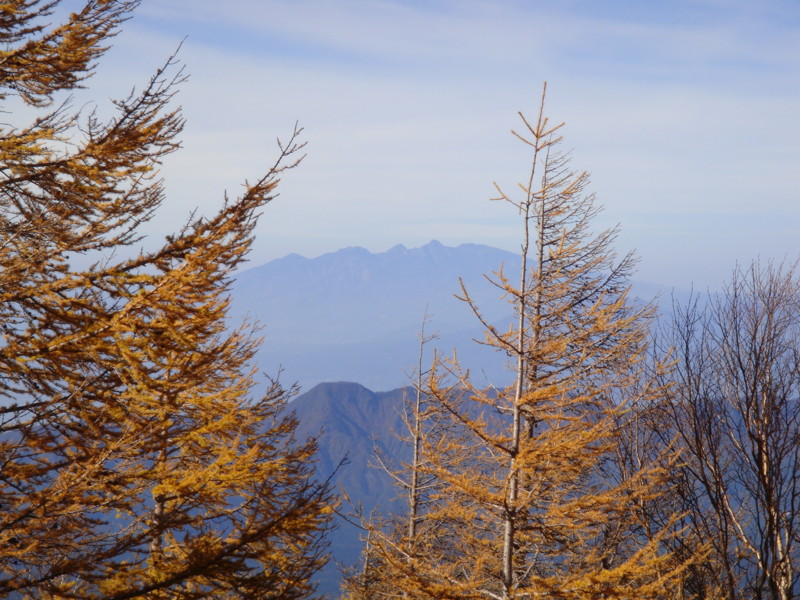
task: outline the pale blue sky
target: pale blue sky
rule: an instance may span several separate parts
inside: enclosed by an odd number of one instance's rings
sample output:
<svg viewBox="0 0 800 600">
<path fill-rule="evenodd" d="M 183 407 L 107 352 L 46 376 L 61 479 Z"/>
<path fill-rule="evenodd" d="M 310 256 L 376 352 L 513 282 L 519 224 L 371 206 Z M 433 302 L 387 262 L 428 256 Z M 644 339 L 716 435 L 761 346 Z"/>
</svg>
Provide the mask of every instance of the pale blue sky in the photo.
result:
<svg viewBox="0 0 800 600">
<path fill-rule="evenodd" d="M 255 265 L 295 251 L 308 257 L 356 244 L 378 252 L 400 243 L 415 247 L 435 238 L 450 245 L 473 241 L 512 250 L 518 248 L 518 223 L 511 208 L 490 202 L 493 180 L 510 189 L 525 177 L 528 151 L 507 132 L 517 125 L 516 110 L 534 113 L 543 80 L 548 80 L 550 117 L 568 123 L 564 132 L 576 168 L 592 172 L 592 188 L 605 208 L 597 226 L 622 224 L 618 250 L 636 249 L 641 258 L 637 279 L 678 286 L 718 287 L 738 259 L 795 257 L 800 247 L 800 3 L 793 0 L 595 1 L 228 0 L 224 3 L 208 0 L 145 0 L 100 67 L 90 98 L 119 96 L 144 79 L 186 37 L 180 56 L 191 76 L 179 96 L 188 120 L 182 152 L 171 157 L 164 168 L 170 198 L 151 230 L 164 234 L 195 207 L 210 213 L 226 189 L 234 195 L 245 178 L 255 179 L 274 156 L 274 138 L 288 133 L 296 119 L 305 127 L 309 158 L 299 169 L 285 176 L 279 200 L 265 210 L 252 260 Z"/>
</svg>

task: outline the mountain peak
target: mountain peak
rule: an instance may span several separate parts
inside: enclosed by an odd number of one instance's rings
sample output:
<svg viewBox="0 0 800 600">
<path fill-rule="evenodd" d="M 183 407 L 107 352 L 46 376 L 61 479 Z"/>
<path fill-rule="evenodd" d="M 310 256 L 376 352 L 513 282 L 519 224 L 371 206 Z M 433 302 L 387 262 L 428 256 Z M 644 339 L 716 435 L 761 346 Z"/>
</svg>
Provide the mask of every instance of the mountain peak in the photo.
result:
<svg viewBox="0 0 800 600">
<path fill-rule="evenodd" d="M 334 255 L 358 255 L 360 256 L 373 254 L 369 250 L 363 247 L 359 246 L 350 246 L 341 249 L 335 252 L 329 253 L 328 252 L 327 256 Z"/>
<path fill-rule="evenodd" d="M 446 246 L 437 240 L 431 240 L 431 241 L 418 249 L 421 254 L 427 257 L 442 257 L 451 255 L 455 248 Z"/>
</svg>

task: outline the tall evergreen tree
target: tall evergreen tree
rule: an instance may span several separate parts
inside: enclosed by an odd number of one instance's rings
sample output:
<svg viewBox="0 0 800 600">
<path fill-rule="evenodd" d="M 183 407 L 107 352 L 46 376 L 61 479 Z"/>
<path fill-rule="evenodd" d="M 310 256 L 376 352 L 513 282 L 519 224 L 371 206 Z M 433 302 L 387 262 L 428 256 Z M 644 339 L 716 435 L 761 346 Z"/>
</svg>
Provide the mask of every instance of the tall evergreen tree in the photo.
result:
<svg viewBox="0 0 800 600">
<path fill-rule="evenodd" d="M 43 24 L 59 2 L 19 0 L 0 6 L 0 34 L 4 39 L 0 100 L 25 103 L 38 114 L 30 125 L 0 128 L 0 392 L 3 398 L 0 410 L 0 595 L 36 598 L 302 598 L 314 592 L 308 578 L 325 562 L 324 534 L 332 504 L 330 490 L 310 477 L 315 441 L 294 440 L 295 419 L 282 411 L 291 391 L 274 382 L 266 393 L 256 397 L 250 364 L 258 341 L 248 323 L 232 331 L 226 320 L 231 273 L 246 258 L 259 209 L 275 197 L 279 173 L 299 163 L 297 130 L 266 174 L 209 218 L 191 217 L 182 229 L 151 251 L 133 251 L 141 227 L 165 199 L 157 168 L 165 155 L 177 149 L 183 118 L 169 104 L 183 76 L 171 58 L 140 92 L 114 103 L 115 114 L 105 121 L 95 114 L 72 113 L 58 95 L 81 85 L 138 1 L 89 0 L 58 27 Z"/>
</svg>

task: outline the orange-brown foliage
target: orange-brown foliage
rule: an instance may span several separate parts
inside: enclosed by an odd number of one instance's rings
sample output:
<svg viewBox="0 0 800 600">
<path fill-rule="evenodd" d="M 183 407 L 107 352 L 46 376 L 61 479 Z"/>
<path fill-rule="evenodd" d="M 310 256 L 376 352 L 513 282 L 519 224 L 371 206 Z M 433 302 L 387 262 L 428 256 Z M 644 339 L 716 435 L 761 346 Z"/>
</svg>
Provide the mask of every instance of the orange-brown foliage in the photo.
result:
<svg viewBox="0 0 800 600">
<path fill-rule="evenodd" d="M 509 387 L 477 387 L 455 359 L 438 363 L 427 392 L 450 420 L 448 435 L 427 436 L 422 443 L 428 465 L 422 469 L 439 480 L 435 499 L 412 540 L 379 523 L 370 530 L 372 560 L 381 565 L 381 597 L 448 599 L 597 598 L 671 598 L 675 592 L 684 566 L 661 543 L 674 529 L 655 530 L 644 521 L 640 507 L 666 490 L 668 455 L 630 472 L 614 467 L 614 450 L 632 410 L 658 399 L 664 391 L 642 373 L 652 309 L 633 304 L 626 279 L 635 261 L 631 255 L 617 259 L 611 246 L 617 234 L 615 229 L 593 234 L 590 225 L 598 210 L 588 189 L 588 174 L 571 170 L 568 156 L 560 150 L 559 126 L 551 126 L 543 113 L 532 123 L 523 117 L 524 133 L 516 134 L 533 152 L 531 171 L 518 199 L 501 191 L 499 199 L 511 204 L 521 215 L 522 268 L 516 283 L 502 268 L 489 279 L 515 310 L 515 325 L 504 331 L 485 321 L 464 288 L 462 294 L 486 329 L 486 343 L 509 355 L 515 377 Z"/>
<path fill-rule="evenodd" d="M 0 596 L 67 598 L 295 598 L 310 595 L 309 577 L 325 562 L 323 536 L 332 504 L 328 489 L 309 478 L 315 441 L 294 441 L 295 420 L 281 411 L 290 393 L 276 384 L 257 398 L 249 365 L 258 342 L 247 323 L 232 331 L 225 323 L 231 274 L 249 250 L 258 210 L 274 197 L 279 173 L 298 162 L 291 156 L 302 147 L 295 134 L 265 175 L 209 218 L 194 217 L 157 249 L 135 253 L 129 247 L 139 239 L 139 228 L 164 200 L 157 167 L 165 155 L 177 149 L 183 118 L 169 103 L 183 77 L 171 58 L 140 92 L 115 103 L 115 114 L 105 122 L 95 115 L 71 114 L 64 104 L 53 107 L 59 93 L 83 83 L 108 42 L 139 2 L 116 0 L 90 0 L 64 24 L 53 28 L 41 24 L 56 3 L 19 0 L 0 5 L 0 34 L 3 40 L 0 100 L 19 99 L 40 113 L 30 126 L 0 128 L 0 395 Z"/>
</svg>

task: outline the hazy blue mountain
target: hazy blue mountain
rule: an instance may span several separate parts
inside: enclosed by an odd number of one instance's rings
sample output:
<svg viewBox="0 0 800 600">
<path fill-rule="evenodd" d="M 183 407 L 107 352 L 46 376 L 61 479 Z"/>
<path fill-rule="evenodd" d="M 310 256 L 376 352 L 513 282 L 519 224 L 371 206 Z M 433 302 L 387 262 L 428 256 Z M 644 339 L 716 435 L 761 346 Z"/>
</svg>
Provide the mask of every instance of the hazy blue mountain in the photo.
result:
<svg viewBox="0 0 800 600">
<path fill-rule="evenodd" d="M 450 248 L 434 240 L 423 247 L 411 249 L 398 245 L 383 253 L 371 253 L 363 248 L 351 247 L 310 259 L 294 254 L 239 273 L 233 289 L 232 317 L 236 320 L 248 314 L 263 323 L 265 341 L 258 358 L 260 370 L 274 375 L 282 366 L 284 382 L 298 381 L 304 389 L 323 381 L 357 381 L 373 389 L 392 389 L 408 384 L 407 372 L 417 363 L 417 336 L 426 306 L 432 318 L 427 330 L 440 332 L 435 345 L 446 355 L 456 346 L 462 364 L 498 383 L 508 378 L 504 358 L 471 340 L 484 338 L 482 329 L 466 304 L 454 297 L 460 291 L 459 276 L 489 322 L 500 323 L 509 318 L 512 310 L 500 297 L 502 292 L 487 282 L 484 275 L 503 267 L 513 283 L 518 278 L 519 258 L 513 253 L 472 243 Z M 647 300 L 658 292 L 669 294 L 663 287 L 637 283 L 634 290 Z"/>
<path fill-rule="evenodd" d="M 403 431 L 402 409 L 406 393 L 413 394 L 413 388 L 402 388 L 386 392 L 374 392 L 357 383 L 345 382 L 331 382 L 318 385 L 297 397 L 290 405 L 301 421 L 296 433 L 299 439 L 319 435 L 320 450 L 316 467 L 318 472 L 326 477 L 335 473 L 335 481 L 346 489 L 356 492 L 368 511 L 378 504 L 386 505 L 395 499 L 396 493 L 388 488 L 382 470 L 369 468 L 376 449 L 383 455 L 398 461 L 407 459 L 406 443 L 395 434 Z"/>
<path fill-rule="evenodd" d="M 489 320 L 499 320 L 509 313 L 507 304 L 499 300 L 499 291 L 488 284 L 482 276 L 503 265 L 516 272 L 518 260 L 513 253 L 468 243 L 452 249 L 434 241 L 420 248 L 408 249 L 400 244 L 386 252 L 374 254 L 362 248 L 348 248 L 312 259 L 293 254 L 238 274 L 233 290 L 233 315 L 236 320 L 247 314 L 258 318 L 264 326 L 265 342 L 258 358 L 260 369 L 274 374 L 280 365 L 284 370 L 283 381 L 297 381 L 305 388 L 323 381 L 339 380 L 358 381 L 374 389 L 392 389 L 408 383 L 406 374 L 417 359 L 417 336 L 426 307 L 432 316 L 428 329 L 441 335 L 435 345 L 448 354 L 458 345 L 460 355 L 468 364 L 479 363 L 493 374 L 502 377 L 503 361 L 470 341 L 483 333 L 465 303 L 455 298 L 461 277 Z"/>
<path fill-rule="evenodd" d="M 398 467 L 410 456 L 409 448 L 398 435 L 403 431 L 402 411 L 406 392 L 413 393 L 411 389 L 399 389 L 388 392 L 375 393 L 356 383 L 339 382 L 319 384 L 295 399 L 290 405 L 301 422 L 297 432 L 298 439 L 318 435 L 319 449 L 316 469 L 319 479 L 330 479 L 337 490 L 344 490 L 356 506 L 360 505 L 367 516 L 378 505 L 382 511 L 403 509 L 403 503 L 391 479 L 383 470 L 374 467 L 375 450 Z M 343 518 L 337 518 L 337 528 L 330 534 L 332 561 L 317 578 L 320 592 L 330 597 L 337 597 L 341 576 L 340 565 L 351 565 L 357 562 L 361 551 L 360 530 Z M 341 508 L 342 513 L 353 512 L 345 502 Z"/>
</svg>

